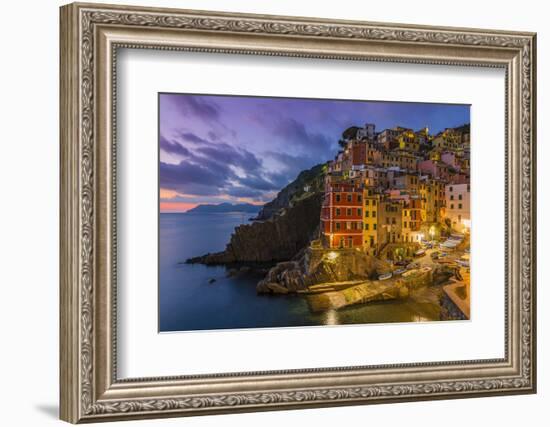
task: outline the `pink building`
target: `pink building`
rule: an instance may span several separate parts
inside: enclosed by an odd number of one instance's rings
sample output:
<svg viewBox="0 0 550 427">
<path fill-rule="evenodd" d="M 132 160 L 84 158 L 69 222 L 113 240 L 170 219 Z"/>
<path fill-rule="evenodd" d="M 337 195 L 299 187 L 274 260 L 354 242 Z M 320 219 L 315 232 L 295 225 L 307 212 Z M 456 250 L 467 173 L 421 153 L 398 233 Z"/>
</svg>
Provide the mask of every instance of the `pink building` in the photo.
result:
<svg viewBox="0 0 550 427">
<path fill-rule="evenodd" d="M 461 159 L 457 157 L 455 153 L 447 151 L 441 154 L 441 161 L 455 169 L 460 170 L 461 168 Z"/>
<path fill-rule="evenodd" d="M 418 163 L 418 170 L 422 173 L 431 175 L 433 178 L 448 179 L 449 175 L 448 169 L 448 165 L 444 163 L 438 161 L 432 160 L 424 160 L 419 162 Z"/>
</svg>

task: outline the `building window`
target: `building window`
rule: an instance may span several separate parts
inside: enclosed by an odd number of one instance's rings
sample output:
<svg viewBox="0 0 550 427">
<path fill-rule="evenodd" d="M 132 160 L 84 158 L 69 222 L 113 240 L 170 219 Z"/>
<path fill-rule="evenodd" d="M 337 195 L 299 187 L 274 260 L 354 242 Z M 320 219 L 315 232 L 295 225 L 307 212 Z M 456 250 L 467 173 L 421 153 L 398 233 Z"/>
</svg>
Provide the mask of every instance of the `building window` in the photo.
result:
<svg viewBox="0 0 550 427">
<path fill-rule="evenodd" d="M 362 214 L 361 208 L 357 208 L 357 215 L 359 216 L 363 215 Z"/>
<path fill-rule="evenodd" d="M 347 200 L 348 202 L 352 202 L 352 195 L 350 194 L 347 195 Z"/>
<path fill-rule="evenodd" d="M 369 225 L 367 222 L 365 225 L 365 230 L 369 230 Z"/>
<path fill-rule="evenodd" d="M 362 196 L 361 195 L 357 195 L 357 200 L 360 204 L 362 201 Z"/>
<path fill-rule="evenodd" d="M 407 223 L 405 220 L 404 224 L 404 228 L 407 228 Z"/>
<path fill-rule="evenodd" d="M 340 208 L 336 208 L 336 216 L 340 216 L 341 215 L 341 211 Z"/>
<path fill-rule="evenodd" d="M 454 200 L 454 195 L 450 195 L 450 200 Z"/>
<path fill-rule="evenodd" d="M 376 211 L 372 211 L 372 217 L 375 218 L 376 216 Z"/>
<path fill-rule="evenodd" d="M 450 209 L 454 209 L 454 204 L 451 204 L 450 207 Z"/>
<path fill-rule="evenodd" d="M 373 225 L 373 230 L 376 230 L 377 229 L 377 225 L 375 222 Z"/>
<path fill-rule="evenodd" d="M 376 200 L 373 200 L 372 203 L 373 206 L 376 206 Z"/>
<path fill-rule="evenodd" d="M 346 213 L 347 216 L 351 216 L 352 214 L 352 210 L 351 208 L 347 208 Z"/>
<path fill-rule="evenodd" d="M 351 230 L 351 222 L 347 221 L 346 224 L 346 228 L 347 230 Z"/>
<path fill-rule="evenodd" d="M 453 187 L 451 185 L 449 188 L 450 193 L 451 192 L 453 191 Z"/>
<path fill-rule="evenodd" d="M 365 213 L 365 217 L 367 217 L 368 219 L 369 215 L 369 211 L 366 210 Z"/>
<path fill-rule="evenodd" d="M 459 194 L 458 198 L 460 199 L 458 200 L 462 200 L 462 194 Z"/>
<path fill-rule="evenodd" d="M 367 198 L 365 201 L 365 206 L 368 206 L 369 205 L 369 201 Z"/>
<path fill-rule="evenodd" d="M 462 203 L 458 204 L 458 209 L 462 209 L 462 204 L 460 204 Z"/>
<path fill-rule="evenodd" d="M 336 224 L 336 230 L 340 230 L 341 226 L 340 228 L 340 224 L 338 221 Z"/>
<path fill-rule="evenodd" d="M 336 202 L 340 202 L 341 199 L 340 194 L 336 194 Z"/>
<path fill-rule="evenodd" d="M 392 224 L 396 224 L 396 220 L 395 217 L 392 217 Z"/>
</svg>

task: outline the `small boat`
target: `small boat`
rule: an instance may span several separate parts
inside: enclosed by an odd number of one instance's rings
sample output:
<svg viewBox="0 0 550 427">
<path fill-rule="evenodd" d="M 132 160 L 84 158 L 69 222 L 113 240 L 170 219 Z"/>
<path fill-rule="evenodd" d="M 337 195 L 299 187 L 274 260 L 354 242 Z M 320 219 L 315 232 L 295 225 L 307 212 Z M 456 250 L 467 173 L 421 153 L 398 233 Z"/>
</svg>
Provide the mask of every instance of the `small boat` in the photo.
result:
<svg viewBox="0 0 550 427">
<path fill-rule="evenodd" d="M 406 270 L 407 269 L 401 268 L 398 269 L 393 272 L 394 275 L 399 275 L 403 274 Z"/>
<path fill-rule="evenodd" d="M 428 272 L 432 270 L 433 269 L 429 266 L 425 266 L 421 268 L 420 271 L 421 272 Z"/>
<path fill-rule="evenodd" d="M 421 249 L 417 251 L 413 254 L 418 257 L 425 255 L 426 251 L 425 249 Z"/>
<path fill-rule="evenodd" d="M 378 281 L 379 280 L 381 281 L 389 279 L 392 277 L 392 273 L 390 272 L 383 274 L 378 277 Z"/>
</svg>

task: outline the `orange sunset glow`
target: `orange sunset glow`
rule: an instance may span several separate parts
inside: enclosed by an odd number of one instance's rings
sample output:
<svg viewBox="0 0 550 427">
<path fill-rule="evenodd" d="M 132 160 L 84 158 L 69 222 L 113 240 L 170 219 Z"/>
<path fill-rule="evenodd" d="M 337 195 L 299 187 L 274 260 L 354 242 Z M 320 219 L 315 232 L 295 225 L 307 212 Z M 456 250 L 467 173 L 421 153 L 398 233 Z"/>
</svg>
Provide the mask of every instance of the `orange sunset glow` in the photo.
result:
<svg viewBox="0 0 550 427">
<path fill-rule="evenodd" d="M 160 204 L 160 208 L 161 212 L 170 212 L 174 213 L 179 212 L 185 212 L 197 206 L 199 204 L 197 203 L 175 202 L 161 202 Z"/>
</svg>

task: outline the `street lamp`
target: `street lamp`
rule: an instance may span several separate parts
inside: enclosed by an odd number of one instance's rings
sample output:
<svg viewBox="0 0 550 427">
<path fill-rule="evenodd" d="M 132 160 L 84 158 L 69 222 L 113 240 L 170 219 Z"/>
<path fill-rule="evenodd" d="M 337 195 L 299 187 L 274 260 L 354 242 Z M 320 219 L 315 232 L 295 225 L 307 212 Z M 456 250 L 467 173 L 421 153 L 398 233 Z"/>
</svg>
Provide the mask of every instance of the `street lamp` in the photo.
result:
<svg viewBox="0 0 550 427">
<path fill-rule="evenodd" d="M 429 232 L 432 242 L 434 239 L 435 231 L 435 227 L 432 225 L 429 230 Z"/>
</svg>

